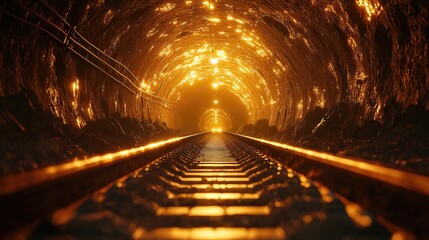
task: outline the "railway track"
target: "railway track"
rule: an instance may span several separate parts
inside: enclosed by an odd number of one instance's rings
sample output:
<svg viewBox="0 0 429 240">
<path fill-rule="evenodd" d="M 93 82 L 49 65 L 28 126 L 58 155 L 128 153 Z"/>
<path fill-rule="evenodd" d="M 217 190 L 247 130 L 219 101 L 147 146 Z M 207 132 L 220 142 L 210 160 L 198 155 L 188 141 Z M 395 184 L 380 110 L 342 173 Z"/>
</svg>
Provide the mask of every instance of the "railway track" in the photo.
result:
<svg viewBox="0 0 429 240">
<path fill-rule="evenodd" d="M 200 134 L 171 140 L 123 152 L 61 165 L 0 179 L 1 233 L 7 236 L 24 232 L 33 238 L 72 237 L 80 239 L 108 238 L 121 239 L 325 239 L 387 239 L 403 234 L 404 229 L 419 237 L 426 237 L 428 199 L 427 186 L 429 182 L 425 177 L 371 164 L 248 137 L 225 133 L 221 134 Z M 374 212 L 368 212 L 345 197 Z"/>
</svg>

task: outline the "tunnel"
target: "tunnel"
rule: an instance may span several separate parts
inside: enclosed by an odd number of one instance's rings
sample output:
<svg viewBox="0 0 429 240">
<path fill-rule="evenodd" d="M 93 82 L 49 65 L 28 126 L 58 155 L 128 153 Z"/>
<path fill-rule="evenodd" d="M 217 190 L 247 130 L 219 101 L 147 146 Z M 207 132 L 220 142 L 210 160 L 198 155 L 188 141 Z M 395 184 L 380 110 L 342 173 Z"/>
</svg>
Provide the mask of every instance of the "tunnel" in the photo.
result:
<svg viewBox="0 0 429 240">
<path fill-rule="evenodd" d="M 228 132 L 265 139 L 344 156 L 354 157 L 422 175 L 429 175 L 429 5 L 427 1 L 359 0 L 233 0 L 148 0 L 144 1 L 84 0 L 57 1 L 49 0 L 2 0 L 0 15 L 1 42 L 0 71 L 0 176 L 12 175 L 93 156 L 131 148 L 167 138 L 207 132 Z"/>
<path fill-rule="evenodd" d="M 4 1 L 2 14 L 1 95 L 4 99 L 3 127 L 10 123 L 19 129 L 26 127 L 16 112 L 27 114 L 15 101 L 34 101 L 33 111 L 47 111 L 61 124 L 77 129 L 95 128 L 93 122 L 115 116 L 143 122 L 142 128 L 153 123 L 186 133 L 193 133 L 215 129 L 259 135 L 269 134 L 281 140 L 301 143 L 330 152 L 344 151 L 353 155 L 368 151 L 368 146 L 359 151 L 349 150 L 338 141 L 368 139 L 381 128 L 388 129 L 379 143 L 395 135 L 400 142 L 401 130 L 409 124 L 418 133 L 419 120 L 427 121 L 428 93 L 428 46 L 427 5 L 424 1 L 398 3 L 387 1 L 358 0 L 349 2 L 343 1 L 266 1 L 262 2 L 236 1 L 155 1 L 120 3 L 112 1 L 84 1 L 63 3 L 49 2 L 41 6 L 27 6 L 20 3 Z M 388 147 L 382 146 L 365 158 L 375 158 Z M 418 151 L 423 158 L 427 151 L 420 140 Z M 417 157 L 405 154 L 404 158 Z"/>
</svg>

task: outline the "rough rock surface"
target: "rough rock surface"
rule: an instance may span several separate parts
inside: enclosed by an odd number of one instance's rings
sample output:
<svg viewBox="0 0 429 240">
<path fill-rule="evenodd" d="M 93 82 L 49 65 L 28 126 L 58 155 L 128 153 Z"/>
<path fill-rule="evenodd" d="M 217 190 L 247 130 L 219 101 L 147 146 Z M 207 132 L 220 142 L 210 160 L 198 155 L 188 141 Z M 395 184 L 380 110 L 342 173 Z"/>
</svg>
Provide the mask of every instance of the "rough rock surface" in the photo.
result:
<svg viewBox="0 0 429 240">
<path fill-rule="evenodd" d="M 352 118 L 356 111 L 360 111 L 360 107 L 355 105 L 342 103 L 332 109 L 317 108 L 308 112 L 296 126 L 290 127 L 283 131 L 278 131 L 274 134 L 269 130 L 264 120 L 259 120 L 256 125 L 263 126 L 258 128 L 251 124 L 243 126 L 238 132 L 242 134 L 261 137 L 304 147 L 342 155 L 356 157 L 423 174 L 429 175 L 429 111 L 420 105 L 412 105 L 405 107 L 391 99 L 384 112 L 382 122 L 374 120 L 359 120 Z"/>
<path fill-rule="evenodd" d="M 123 117 L 118 113 L 113 113 L 107 118 L 89 122 L 81 129 L 63 123 L 62 119 L 56 117 L 49 111 L 43 109 L 34 92 L 27 90 L 15 95 L 0 98 L 0 175 L 25 171 L 72 160 L 72 159 L 134 147 L 145 143 L 177 134 L 178 133 L 168 128 L 164 122 L 158 121 L 152 123 L 148 121 L 142 122 L 129 117 Z"/>
</svg>

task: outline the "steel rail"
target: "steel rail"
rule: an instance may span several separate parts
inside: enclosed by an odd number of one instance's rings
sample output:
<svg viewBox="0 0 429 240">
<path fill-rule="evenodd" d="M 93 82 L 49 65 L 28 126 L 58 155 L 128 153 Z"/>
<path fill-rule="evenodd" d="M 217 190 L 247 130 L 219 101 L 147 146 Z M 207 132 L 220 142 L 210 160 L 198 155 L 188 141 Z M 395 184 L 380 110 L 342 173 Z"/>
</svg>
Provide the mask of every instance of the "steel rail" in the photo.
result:
<svg viewBox="0 0 429 240">
<path fill-rule="evenodd" d="M 74 161 L 61 164 L 27 172 L 6 176 L 0 178 L 0 236 L 4 235 L 37 219 L 47 217 L 54 212 L 73 203 L 89 194 L 130 173 L 144 166 L 154 160 L 176 149 L 185 144 L 202 137 L 205 133 L 200 133 L 192 135 L 174 138 L 145 145 L 140 147 Z"/>
<path fill-rule="evenodd" d="M 429 226 L 429 177 L 388 167 L 361 159 L 333 155 L 325 152 L 316 151 L 278 142 L 231 133 L 226 133 L 257 149 L 269 156 L 285 164 L 289 167 L 305 175 L 311 179 L 329 188 L 334 192 L 360 205 L 364 208 L 374 212 L 396 225 L 420 237 L 429 237 L 429 233 L 427 230 Z"/>
</svg>

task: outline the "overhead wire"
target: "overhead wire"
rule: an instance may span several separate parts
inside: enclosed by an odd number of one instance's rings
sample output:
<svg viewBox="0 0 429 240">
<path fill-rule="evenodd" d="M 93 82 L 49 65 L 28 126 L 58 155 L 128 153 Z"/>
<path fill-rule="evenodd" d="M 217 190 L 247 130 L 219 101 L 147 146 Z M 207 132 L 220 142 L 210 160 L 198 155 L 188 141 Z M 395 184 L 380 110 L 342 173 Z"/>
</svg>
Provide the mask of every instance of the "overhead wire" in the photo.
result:
<svg viewBox="0 0 429 240">
<path fill-rule="evenodd" d="M 10 0 L 15 4 L 25 11 L 25 16 L 22 17 L 6 9 L 6 1 L 3 2 L 3 5 L 0 10 L 9 16 L 29 25 L 46 34 L 67 47 L 70 51 L 90 64 L 105 74 L 110 78 L 118 83 L 132 93 L 137 95 L 150 102 L 171 110 L 174 103 L 168 101 L 148 91 L 142 91 L 139 87 L 138 80 L 131 70 L 122 63 L 105 53 L 85 38 L 58 13 L 43 1 L 39 0 L 37 2 L 41 3 L 48 13 L 52 14 L 60 21 L 64 28 L 52 22 L 52 20 L 44 17 L 35 10 L 16 0 Z M 29 20 L 30 14 L 40 21 L 36 24 Z M 56 31 L 51 31 L 42 26 L 41 20 Z M 115 74 L 126 81 L 119 80 L 118 77 L 112 76 Z M 97 60 L 98 64 L 93 61 Z M 89 56 L 93 56 L 91 60 Z"/>
</svg>

